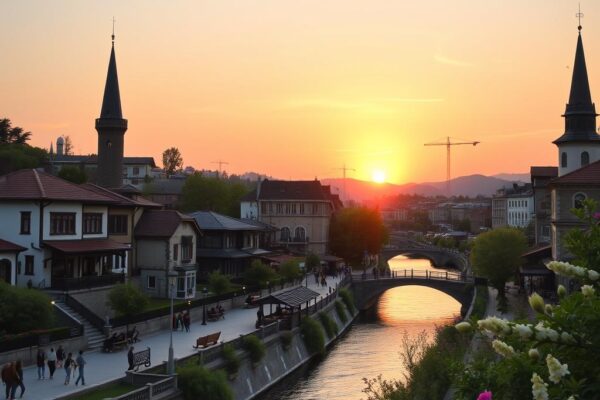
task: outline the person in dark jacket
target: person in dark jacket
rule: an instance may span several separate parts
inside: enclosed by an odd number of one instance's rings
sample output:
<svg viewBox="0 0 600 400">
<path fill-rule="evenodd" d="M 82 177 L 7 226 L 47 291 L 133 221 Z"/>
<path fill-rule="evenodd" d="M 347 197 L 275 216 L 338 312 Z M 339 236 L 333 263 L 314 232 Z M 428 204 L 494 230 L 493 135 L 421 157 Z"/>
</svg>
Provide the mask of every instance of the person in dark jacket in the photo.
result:
<svg viewBox="0 0 600 400">
<path fill-rule="evenodd" d="M 56 352 L 57 361 L 56 366 L 58 368 L 62 368 L 63 366 L 64 361 L 65 357 L 65 352 L 61 344 L 59 346 Z"/>
<path fill-rule="evenodd" d="M 72 353 L 68 353 L 67 357 L 64 362 L 64 367 L 66 376 L 64 385 L 69 385 L 70 381 L 72 369 L 74 365 L 74 361 L 72 358 Z"/>
<path fill-rule="evenodd" d="M 37 353 L 36 360 L 38 376 L 38 380 L 46 379 L 45 378 L 45 371 L 46 355 L 43 349 L 39 348 Z"/>
<path fill-rule="evenodd" d="M 191 324 L 190 316 L 189 312 L 186 311 L 183 316 L 183 324 L 187 333 L 190 329 L 190 322 Z"/>
<path fill-rule="evenodd" d="M 19 379 L 15 367 L 14 363 L 7 363 L 2 369 L 1 374 L 2 380 L 6 386 L 6 400 L 14 400 L 14 393 L 18 384 Z"/>
<path fill-rule="evenodd" d="M 131 346 L 128 353 L 127 358 L 128 356 L 128 362 L 129 366 L 128 370 L 133 370 L 134 368 L 134 354 L 133 352 L 134 348 L 135 347 Z"/>
<path fill-rule="evenodd" d="M 13 386 L 13 390 L 12 397 L 15 398 L 17 397 L 15 396 L 17 387 L 20 387 L 21 391 L 20 396 L 20 398 L 22 398 L 25 391 L 25 387 L 23 378 L 23 374 L 22 361 L 18 359 L 15 365 L 15 370 L 18 377 L 18 381 L 16 385 Z"/>
</svg>

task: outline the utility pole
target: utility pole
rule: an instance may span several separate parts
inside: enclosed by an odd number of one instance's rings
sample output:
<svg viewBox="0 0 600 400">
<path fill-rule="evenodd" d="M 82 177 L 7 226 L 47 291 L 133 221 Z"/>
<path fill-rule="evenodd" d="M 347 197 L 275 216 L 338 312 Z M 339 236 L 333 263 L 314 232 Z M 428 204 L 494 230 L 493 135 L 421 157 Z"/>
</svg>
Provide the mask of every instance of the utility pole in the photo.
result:
<svg viewBox="0 0 600 400">
<path fill-rule="evenodd" d="M 227 165 L 230 163 L 222 160 L 218 160 L 216 161 L 211 162 L 211 164 L 218 164 L 218 171 L 219 177 L 221 176 L 222 168 L 223 165 Z"/>
<path fill-rule="evenodd" d="M 336 170 L 342 170 L 343 174 L 343 192 L 344 200 L 348 201 L 347 197 L 346 186 L 346 173 L 347 171 L 351 171 L 355 172 L 357 171 L 353 168 L 346 167 L 346 164 L 344 163 L 343 167 L 339 168 L 336 168 Z"/>
<path fill-rule="evenodd" d="M 439 142 L 425 143 L 424 146 L 446 146 L 446 159 L 447 157 L 446 164 L 446 189 L 447 195 L 450 199 L 451 195 L 450 181 L 451 179 L 451 146 L 458 145 L 465 145 L 469 144 L 475 146 L 481 142 L 477 141 L 452 142 L 450 137 L 446 137 L 446 142 Z"/>
</svg>

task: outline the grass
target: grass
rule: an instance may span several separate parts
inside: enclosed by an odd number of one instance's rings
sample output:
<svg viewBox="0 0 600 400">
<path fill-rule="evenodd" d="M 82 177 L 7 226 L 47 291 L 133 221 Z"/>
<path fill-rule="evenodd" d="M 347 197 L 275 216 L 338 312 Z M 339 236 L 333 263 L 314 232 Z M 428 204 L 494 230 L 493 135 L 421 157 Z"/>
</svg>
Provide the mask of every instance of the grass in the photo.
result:
<svg viewBox="0 0 600 400">
<path fill-rule="evenodd" d="M 115 383 L 94 391 L 86 394 L 79 397 L 74 397 L 70 400 L 101 400 L 106 398 L 110 398 L 117 397 L 121 395 L 129 392 L 137 388 L 132 385 L 124 383 Z"/>
</svg>

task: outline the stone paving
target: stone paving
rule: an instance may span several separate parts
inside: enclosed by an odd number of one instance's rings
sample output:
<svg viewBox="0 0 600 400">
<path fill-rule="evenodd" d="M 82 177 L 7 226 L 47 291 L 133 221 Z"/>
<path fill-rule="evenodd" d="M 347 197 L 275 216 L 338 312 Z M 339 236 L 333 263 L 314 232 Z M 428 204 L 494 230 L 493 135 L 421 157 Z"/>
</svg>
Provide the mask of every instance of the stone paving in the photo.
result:
<svg viewBox="0 0 600 400">
<path fill-rule="evenodd" d="M 236 308 L 227 311 L 224 319 L 214 322 L 209 322 L 204 326 L 198 321 L 192 321 L 190 332 L 180 331 L 173 331 L 173 343 L 175 358 L 181 358 L 195 353 L 194 345 L 198 337 L 221 331 L 220 341 L 228 341 L 255 330 L 257 308 Z M 85 369 L 86 388 L 125 376 L 125 372 L 128 368 L 127 357 L 127 349 L 118 352 L 108 353 L 97 352 L 84 353 L 84 357 L 87 362 Z M 46 368 L 46 380 L 38 380 L 36 367 L 26 367 L 24 371 L 24 382 L 26 389 L 23 399 L 51 399 L 81 390 L 82 386 L 74 386 L 75 379 L 71 379 L 71 384 L 64 386 L 65 374 L 64 369 L 57 369 L 53 380 L 48 379 L 48 368 Z M 170 336 L 170 332 L 166 330 L 150 335 L 140 337 L 141 341 L 135 344 L 135 351 L 151 348 L 152 366 L 158 365 L 167 360 Z M 323 295 L 328 293 L 330 287 L 323 287 L 315 284 L 314 280 L 311 275 L 308 280 L 309 287 Z M 339 282 L 338 278 L 327 277 L 328 285 L 334 287 Z M 79 349 L 65 349 L 74 353 L 74 359 Z M 21 390 L 17 389 L 17 397 Z"/>
</svg>

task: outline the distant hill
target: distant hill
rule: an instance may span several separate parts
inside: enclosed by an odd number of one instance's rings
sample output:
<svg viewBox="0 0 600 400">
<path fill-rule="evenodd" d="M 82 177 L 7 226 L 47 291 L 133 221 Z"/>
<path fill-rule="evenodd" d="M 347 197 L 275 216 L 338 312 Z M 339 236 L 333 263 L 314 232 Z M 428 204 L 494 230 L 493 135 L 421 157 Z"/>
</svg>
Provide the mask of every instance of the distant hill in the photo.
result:
<svg viewBox="0 0 600 400">
<path fill-rule="evenodd" d="M 403 194 L 418 194 L 426 196 L 446 195 L 446 182 L 406 183 L 408 184 L 398 185 L 389 183 L 379 184 L 372 182 L 347 178 L 346 185 L 347 198 L 360 202 L 367 200 L 371 200 L 382 197 Z M 482 175 L 470 175 L 468 176 L 458 177 L 451 180 L 451 189 L 452 195 L 460 195 L 472 197 L 479 195 L 490 196 L 502 187 L 511 186 L 515 182 L 524 182 L 520 179 L 508 180 Z M 333 178 L 331 179 L 322 179 L 321 182 L 327 185 L 331 185 L 334 193 L 339 193 L 342 197 L 344 184 L 342 178 Z M 523 174 L 514 174 L 519 176 Z"/>
<path fill-rule="evenodd" d="M 503 173 L 499 174 L 493 175 L 491 176 L 497 178 L 504 180 L 511 181 L 530 182 L 530 173 Z"/>
</svg>

